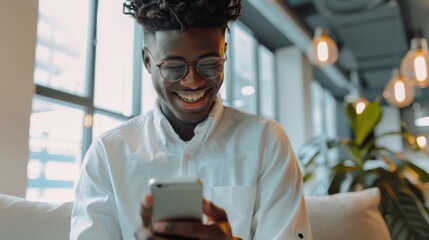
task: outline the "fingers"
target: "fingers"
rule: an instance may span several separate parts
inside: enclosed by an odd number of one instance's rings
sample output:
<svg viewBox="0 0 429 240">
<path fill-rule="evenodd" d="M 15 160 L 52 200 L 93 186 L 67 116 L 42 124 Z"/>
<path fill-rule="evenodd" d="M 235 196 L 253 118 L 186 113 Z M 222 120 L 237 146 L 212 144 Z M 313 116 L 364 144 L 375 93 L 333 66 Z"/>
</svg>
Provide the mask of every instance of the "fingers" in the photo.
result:
<svg viewBox="0 0 429 240">
<path fill-rule="evenodd" d="M 145 195 L 143 201 L 141 208 L 141 212 L 140 212 L 142 220 L 143 220 L 143 226 L 148 229 L 152 228 L 151 227 L 152 208 L 153 204 L 153 199 L 151 195 Z"/>
<path fill-rule="evenodd" d="M 168 237 L 161 237 L 164 236 L 172 236 L 202 239 L 218 239 L 220 240 L 225 239 L 229 240 L 232 239 L 232 232 L 228 220 L 226 212 L 209 201 L 203 199 L 203 211 L 207 217 L 209 225 L 203 224 L 199 221 L 186 220 L 162 221 L 156 223 L 153 227 L 151 221 L 153 201 L 152 196 L 146 195 L 143 200 L 140 213 L 144 224 L 136 231 L 135 236 L 137 240 L 143 239 L 158 240 L 171 239 Z"/>
<path fill-rule="evenodd" d="M 225 210 L 219 207 L 218 207 L 211 202 L 206 200 L 207 199 L 203 199 L 203 211 L 207 217 L 208 221 L 209 224 L 215 222 L 228 222 L 227 214 L 226 214 Z"/>
<path fill-rule="evenodd" d="M 165 235 L 180 236 L 201 239 L 215 239 L 219 240 L 226 239 L 232 239 L 230 226 L 227 222 L 223 222 L 214 224 L 206 225 L 196 222 L 157 222 L 154 227 L 154 232 L 160 234 Z"/>
<path fill-rule="evenodd" d="M 209 201 L 203 199 L 203 211 L 208 219 L 208 224 L 202 224 L 201 222 L 183 221 L 159 221 L 153 226 L 153 230 L 155 234 L 178 236 L 188 237 L 200 239 L 232 239 L 232 233 L 231 228 L 228 222 L 227 214 L 223 209 L 218 207 Z"/>
</svg>

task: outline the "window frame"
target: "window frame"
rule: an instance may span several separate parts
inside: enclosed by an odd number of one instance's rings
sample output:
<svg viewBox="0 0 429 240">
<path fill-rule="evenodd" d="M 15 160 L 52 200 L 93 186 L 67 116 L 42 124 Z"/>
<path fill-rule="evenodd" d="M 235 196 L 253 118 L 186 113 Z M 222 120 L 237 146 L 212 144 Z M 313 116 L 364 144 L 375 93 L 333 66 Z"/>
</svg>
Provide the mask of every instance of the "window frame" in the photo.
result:
<svg viewBox="0 0 429 240">
<path fill-rule="evenodd" d="M 274 57 L 273 62 L 273 67 L 272 67 L 274 82 L 273 80 L 274 88 L 273 96 L 274 107 L 273 105 L 274 115 L 271 117 L 275 120 L 278 120 L 278 102 L 277 96 L 278 94 L 276 90 L 278 86 L 277 67 L 277 62 L 274 51 L 261 43 L 255 35 L 245 24 L 240 21 L 237 21 L 231 24 L 237 24 L 245 32 L 251 36 L 255 42 L 254 47 L 250 50 L 254 52 L 254 57 L 253 61 L 255 64 L 255 66 L 253 74 L 256 79 L 255 82 L 255 94 L 254 98 L 256 99 L 256 114 L 261 116 L 261 106 L 260 101 L 261 93 L 260 88 L 261 84 L 260 71 L 260 61 L 259 46 L 262 46 L 271 52 L 272 52 Z M 226 84 L 226 101 L 223 102 L 227 105 L 234 107 L 234 101 L 238 99 L 234 94 L 235 92 L 234 76 L 236 76 L 234 64 L 237 59 L 233 52 L 233 39 L 235 35 L 232 25 L 230 27 L 230 33 L 226 35 L 226 39 L 228 43 L 228 47 L 227 51 L 228 57 L 228 61 L 225 63 L 228 64 L 227 69 L 225 76 L 227 76 L 227 81 L 223 83 Z"/>
<path fill-rule="evenodd" d="M 87 45 L 87 57 L 85 73 L 85 83 L 86 87 L 84 96 L 77 95 L 41 85 L 35 83 L 35 97 L 41 96 L 46 100 L 60 103 L 65 105 L 69 104 L 84 110 L 85 114 L 93 116 L 95 112 L 97 112 L 115 118 L 122 120 L 128 120 L 139 115 L 141 110 L 141 94 L 142 74 L 140 70 L 142 66 L 140 51 L 143 45 L 143 31 L 140 25 L 133 21 L 135 35 L 134 33 L 133 60 L 133 78 L 132 83 L 133 87 L 132 108 L 132 112 L 131 116 L 126 116 L 122 114 L 104 109 L 95 107 L 94 103 L 95 87 L 95 68 L 97 45 L 97 26 L 98 0 L 89 1 L 89 21 Z M 90 145 L 93 140 L 92 131 L 92 124 L 88 127 L 83 126 L 82 148 L 82 156 L 84 156 Z"/>
</svg>

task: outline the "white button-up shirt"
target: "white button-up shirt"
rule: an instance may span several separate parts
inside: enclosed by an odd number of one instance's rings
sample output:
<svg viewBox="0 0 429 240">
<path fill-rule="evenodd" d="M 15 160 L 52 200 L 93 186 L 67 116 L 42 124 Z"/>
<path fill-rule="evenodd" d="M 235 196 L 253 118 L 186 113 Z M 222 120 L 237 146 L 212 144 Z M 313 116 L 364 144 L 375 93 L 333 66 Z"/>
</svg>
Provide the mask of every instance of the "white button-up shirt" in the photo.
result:
<svg viewBox="0 0 429 240">
<path fill-rule="evenodd" d="M 203 196 L 226 210 L 233 234 L 244 239 L 282 239 L 286 240 L 305 239 L 312 239 L 302 192 L 302 178 L 296 159 L 284 130 L 277 122 L 225 107 L 217 100 L 207 119 L 195 127 L 195 136 L 187 143 L 180 139 L 158 107 L 144 115 L 135 118 L 104 134 L 94 141 L 87 153 L 83 162 L 81 176 L 76 191 L 76 197 L 72 214 L 71 239 L 87 240 L 102 239 L 134 239 L 133 233 L 142 223 L 140 216 L 140 206 L 142 197 L 150 192 L 148 181 L 152 178 L 200 178 L 203 183 Z"/>
</svg>

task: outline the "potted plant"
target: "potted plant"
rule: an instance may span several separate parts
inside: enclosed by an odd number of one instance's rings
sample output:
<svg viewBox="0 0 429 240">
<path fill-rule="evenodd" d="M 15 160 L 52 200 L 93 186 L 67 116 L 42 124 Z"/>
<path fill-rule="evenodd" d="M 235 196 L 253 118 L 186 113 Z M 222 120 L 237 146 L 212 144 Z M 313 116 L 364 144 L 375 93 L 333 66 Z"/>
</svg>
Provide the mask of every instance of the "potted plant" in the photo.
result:
<svg viewBox="0 0 429 240">
<path fill-rule="evenodd" d="M 321 166 L 329 169 L 330 175 L 330 180 L 326 187 L 328 194 L 334 194 L 343 191 L 358 191 L 365 188 L 378 187 L 381 193 L 381 200 L 379 209 L 385 220 L 392 238 L 396 240 L 409 239 L 429 239 L 428 208 L 424 206 L 425 201 L 422 192 L 422 185 L 429 181 L 429 174 L 425 171 L 411 162 L 401 154 L 393 151 L 385 147 L 377 146 L 376 141 L 381 138 L 391 135 L 400 135 L 414 150 L 420 150 L 414 136 L 404 130 L 397 132 L 388 132 L 378 136 L 373 136 L 373 130 L 380 121 L 382 114 L 382 110 L 379 102 L 369 102 L 362 114 L 357 114 L 352 104 L 346 104 L 346 113 L 354 135 L 354 139 L 329 139 L 325 137 L 315 137 L 300 150 L 298 157 L 305 170 L 304 181 L 310 180 L 316 169 Z M 339 157 L 336 162 L 324 160 L 321 164 L 319 159 L 326 156 L 326 152 L 335 148 L 345 149 L 345 157 Z M 376 161 L 384 162 L 383 167 L 367 167 Z"/>
</svg>

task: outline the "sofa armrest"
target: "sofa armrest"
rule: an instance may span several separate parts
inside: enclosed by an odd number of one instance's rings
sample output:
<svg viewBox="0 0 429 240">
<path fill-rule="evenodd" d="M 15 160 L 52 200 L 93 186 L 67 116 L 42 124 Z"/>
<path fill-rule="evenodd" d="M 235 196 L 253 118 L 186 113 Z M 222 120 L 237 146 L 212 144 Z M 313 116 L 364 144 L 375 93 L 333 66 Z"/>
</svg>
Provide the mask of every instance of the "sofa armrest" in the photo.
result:
<svg viewBox="0 0 429 240">
<path fill-rule="evenodd" d="M 5 240 L 27 239 L 38 240 L 48 240 L 69 239 L 70 223 L 70 216 L 72 207 L 72 203 L 57 204 L 53 204 L 29 201 L 22 198 L 5 195 L 0 194 L 0 239 Z"/>
</svg>

